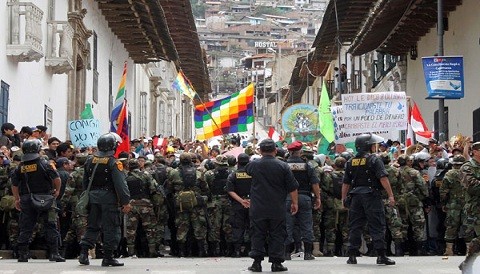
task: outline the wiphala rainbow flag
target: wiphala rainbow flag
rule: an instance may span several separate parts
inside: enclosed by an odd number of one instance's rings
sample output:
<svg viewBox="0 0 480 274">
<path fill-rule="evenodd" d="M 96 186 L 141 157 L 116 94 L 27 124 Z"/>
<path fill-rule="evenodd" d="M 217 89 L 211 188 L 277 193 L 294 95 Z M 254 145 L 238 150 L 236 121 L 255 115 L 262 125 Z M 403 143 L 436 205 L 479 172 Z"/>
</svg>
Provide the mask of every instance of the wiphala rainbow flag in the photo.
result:
<svg viewBox="0 0 480 274">
<path fill-rule="evenodd" d="M 202 105 L 197 105 L 195 111 L 194 117 L 196 132 L 196 139 L 201 140 L 205 140 L 215 136 L 232 133 L 249 131 L 253 128 L 254 116 L 254 107 L 253 103 L 254 99 L 254 87 L 252 83 L 244 89 L 225 98 L 219 100 L 207 102 Z"/>
</svg>

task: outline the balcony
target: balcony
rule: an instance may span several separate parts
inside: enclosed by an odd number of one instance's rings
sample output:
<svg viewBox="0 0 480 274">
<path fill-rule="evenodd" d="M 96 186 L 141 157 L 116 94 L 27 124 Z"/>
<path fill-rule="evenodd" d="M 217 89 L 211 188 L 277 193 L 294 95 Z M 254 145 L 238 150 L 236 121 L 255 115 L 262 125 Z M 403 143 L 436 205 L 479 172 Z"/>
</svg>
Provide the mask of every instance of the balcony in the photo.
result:
<svg viewBox="0 0 480 274">
<path fill-rule="evenodd" d="M 47 49 L 46 53 L 45 66 L 51 70 L 55 74 L 60 74 L 67 73 L 73 69 L 73 63 L 72 59 L 73 53 L 72 44 L 73 34 L 73 30 L 69 23 L 65 21 L 51 21 L 47 23 Z"/>
<path fill-rule="evenodd" d="M 9 22 L 6 53 L 8 57 L 18 62 L 29 62 L 34 61 L 38 62 L 44 55 L 42 45 L 42 34 L 41 23 L 43 15 L 43 11 L 32 3 L 26 2 L 8 2 Z"/>
</svg>

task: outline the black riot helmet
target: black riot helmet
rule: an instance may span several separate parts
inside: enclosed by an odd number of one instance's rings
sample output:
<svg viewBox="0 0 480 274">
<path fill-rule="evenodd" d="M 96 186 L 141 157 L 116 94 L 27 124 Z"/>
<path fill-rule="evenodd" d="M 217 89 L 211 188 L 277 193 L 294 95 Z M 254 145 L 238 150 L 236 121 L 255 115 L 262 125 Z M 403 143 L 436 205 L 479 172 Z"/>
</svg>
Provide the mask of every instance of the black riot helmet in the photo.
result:
<svg viewBox="0 0 480 274">
<path fill-rule="evenodd" d="M 22 156 L 21 160 L 22 162 L 29 161 L 36 159 L 40 157 L 39 153 L 41 148 L 41 142 L 37 139 L 33 139 L 35 140 L 27 140 L 23 143 L 22 148 L 23 155 Z"/>
<path fill-rule="evenodd" d="M 340 154 L 339 156 L 343 158 L 347 161 L 353 157 L 353 154 L 351 152 L 345 151 L 341 153 Z"/>
<path fill-rule="evenodd" d="M 122 142 L 122 140 L 118 134 L 111 132 L 110 133 L 104 134 L 99 137 L 97 141 L 97 146 L 98 150 L 97 155 L 102 157 L 105 156 L 111 156 L 114 154 L 118 144 Z"/>
<path fill-rule="evenodd" d="M 366 134 L 362 134 L 355 138 L 355 147 L 358 153 L 369 153 L 370 151 L 371 145 L 384 141 L 384 138 L 381 137 L 375 134 L 367 133 Z"/>
<path fill-rule="evenodd" d="M 250 159 L 249 155 L 245 153 L 240 153 L 238 156 L 238 165 L 244 166 L 245 165 L 249 163 Z"/>
<path fill-rule="evenodd" d="M 227 162 L 230 167 L 232 167 L 236 165 L 237 164 L 237 160 L 235 156 L 231 155 L 227 155 Z"/>
<path fill-rule="evenodd" d="M 436 168 L 439 169 L 445 169 L 449 168 L 449 159 L 445 158 L 439 158 L 438 160 L 437 158 L 436 164 Z"/>
</svg>

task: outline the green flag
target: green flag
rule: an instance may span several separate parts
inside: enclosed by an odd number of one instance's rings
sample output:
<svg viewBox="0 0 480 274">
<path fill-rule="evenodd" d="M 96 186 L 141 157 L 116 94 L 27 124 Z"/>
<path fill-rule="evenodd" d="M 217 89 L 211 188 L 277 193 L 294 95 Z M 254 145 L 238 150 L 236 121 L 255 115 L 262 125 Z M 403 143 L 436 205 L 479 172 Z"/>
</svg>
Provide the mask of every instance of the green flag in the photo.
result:
<svg viewBox="0 0 480 274">
<path fill-rule="evenodd" d="M 92 119 L 94 118 L 92 110 L 92 108 L 91 104 L 86 103 L 85 108 L 80 115 L 80 119 Z"/>
<path fill-rule="evenodd" d="M 333 120 L 333 116 L 330 109 L 330 99 L 326 87 L 325 82 L 323 82 L 322 87 L 320 101 L 318 109 L 319 117 L 319 125 L 321 134 L 322 134 L 327 142 L 330 143 L 335 140 L 334 125 Z"/>
</svg>

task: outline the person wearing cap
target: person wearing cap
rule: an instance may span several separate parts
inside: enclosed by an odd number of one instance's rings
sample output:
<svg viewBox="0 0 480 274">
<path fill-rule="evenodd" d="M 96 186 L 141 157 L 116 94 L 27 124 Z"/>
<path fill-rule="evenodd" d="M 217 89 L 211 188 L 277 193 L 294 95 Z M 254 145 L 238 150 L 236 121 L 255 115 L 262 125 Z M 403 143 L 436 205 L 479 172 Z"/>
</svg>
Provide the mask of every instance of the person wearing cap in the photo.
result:
<svg viewBox="0 0 480 274">
<path fill-rule="evenodd" d="M 61 186 L 60 195 L 57 197 L 58 203 L 64 194 L 67 182 L 70 176 L 70 173 L 73 169 L 73 162 L 72 162 L 68 159 L 64 157 L 60 157 L 55 161 L 57 170 L 61 179 Z"/>
<path fill-rule="evenodd" d="M 465 205 L 464 209 L 466 221 L 467 231 L 475 233 L 476 237 L 471 240 L 467 245 L 467 253 L 464 262 L 460 265 L 460 269 L 462 269 L 464 265 L 469 264 L 471 260 L 477 257 L 480 252 L 480 210 L 479 212 L 480 205 L 480 142 L 476 142 L 470 145 L 471 159 L 463 164 L 460 169 L 464 176 L 462 182 L 465 192 Z M 467 242 L 470 239 L 466 239 Z"/>
<path fill-rule="evenodd" d="M 269 235 L 268 246 L 268 252 L 269 260 L 272 264 L 270 269 L 274 272 L 287 271 L 288 269 L 282 265 L 285 259 L 285 241 L 287 237 L 286 228 L 286 216 L 285 207 L 287 196 L 289 194 L 291 201 L 290 213 L 294 215 L 298 210 L 298 190 L 299 185 L 288 164 L 276 159 L 276 147 L 275 142 L 271 139 L 265 139 L 260 142 L 259 147 L 263 158 L 250 162 L 246 167 L 246 171 L 248 175 L 252 176 L 252 184 L 250 192 L 250 208 L 251 250 L 249 255 L 254 261 L 252 265 L 248 269 L 253 272 L 262 272 L 261 262 L 266 254 L 265 245 L 267 241 L 267 234 Z"/>
<path fill-rule="evenodd" d="M 313 250 L 313 243 L 314 239 L 313 234 L 313 227 L 312 208 L 317 210 L 321 207 L 320 190 L 319 185 L 320 181 L 312 165 L 308 164 L 308 162 L 301 158 L 303 144 L 299 141 L 295 141 L 288 146 L 287 148 L 291 156 L 287 159 L 287 163 L 299 185 L 298 192 L 298 212 L 294 215 L 287 211 L 286 216 L 287 238 L 285 242 L 285 260 L 291 260 L 292 243 L 294 243 L 293 232 L 296 223 L 299 227 L 300 240 L 303 241 L 305 251 L 304 254 L 304 260 L 312 260 L 315 258 L 312 254 Z M 287 196 L 286 207 L 289 210 L 292 200 Z M 314 198 L 312 203 L 312 193 Z"/>
<path fill-rule="evenodd" d="M 208 236 L 213 252 L 213 256 L 219 256 L 223 253 L 220 247 L 221 234 L 223 233 L 227 246 L 230 250 L 233 249 L 231 236 L 232 230 L 230 220 L 230 199 L 225 189 L 230 172 L 228 168 L 228 157 L 225 155 L 219 155 L 214 159 L 215 169 L 206 171 L 204 175 L 204 181 L 208 184 L 211 194 L 211 201 L 208 206 L 208 221 L 210 225 Z"/>
<path fill-rule="evenodd" d="M 444 176 L 439 191 L 440 201 L 442 206 L 442 210 L 446 213 L 445 224 L 446 228 L 445 235 L 446 248 L 443 255 L 448 256 L 453 256 L 453 246 L 455 241 L 459 235 L 460 229 L 463 224 L 465 217 L 463 210 L 465 203 L 465 193 L 462 184 L 463 175 L 459 168 L 465 163 L 465 158 L 461 155 L 455 155 L 451 162 L 453 168 L 447 171 Z"/>
<path fill-rule="evenodd" d="M 33 205 L 31 194 L 46 194 L 53 193 L 53 197 L 58 197 L 60 193 L 61 182 L 58 174 L 54 167 L 48 164 L 48 162 L 40 157 L 40 153 L 41 143 L 37 140 L 27 140 L 22 146 L 23 154 L 20 165 L 12 172 L 12 192 L 15 199 L 15 208 L 20 211 L 19 226 L 19 233 L 17 242 L 18 254 L 18 262 L 28 262 L 29 256 L 29 246 L 33 230 L 40 217 L 43 222 L 46 233 L 47 244 L 50 250 L 50 256 L 48 260 L 58 262 L 65 262 L 65 260 L 59 253 L 60 234 L 57 227 L 57 212 L 55 202 L 50 209 L 43 211 L 36 209 Z"/>
<path fill-rule="evenodd" d="M 343 179 L 342 192 L 342 197 L 345 207 L 349 208 L 349 247 L 347 264 L 357 264 L 357 255 L 362 242 L 362 236 L 366 224 L 368 223 L 369 232 L 372 238 L 374 248 L 377 252 L 376 264 L 395 265 L 394 261 L 386 257 L 386 244 L 385 239 L 386 223 L 385 218 L 384 205 L 381 194 L 382 187 L 387 192 L 389 206 L 395 206 L 395 199 L 388 178 L 388 174 L 381 159 L 374 154 L 378 143 L 382 142 L 384 139 L 377 135 L 369 133 L 357 136 L 355 140 L 355 147 L 358 153 L 347 162 Z M 351 198 L 350 203 L 346 199 L 348 194 Z"/>
</svg>

